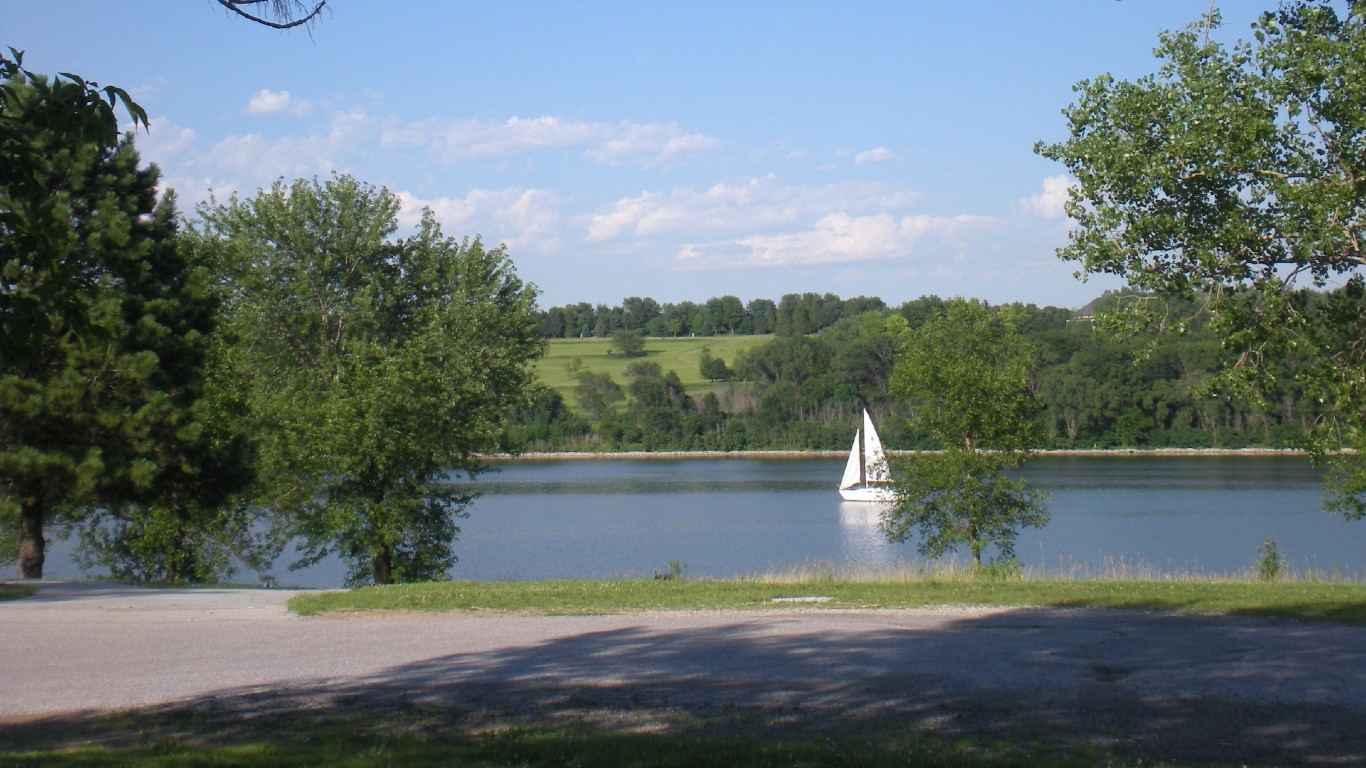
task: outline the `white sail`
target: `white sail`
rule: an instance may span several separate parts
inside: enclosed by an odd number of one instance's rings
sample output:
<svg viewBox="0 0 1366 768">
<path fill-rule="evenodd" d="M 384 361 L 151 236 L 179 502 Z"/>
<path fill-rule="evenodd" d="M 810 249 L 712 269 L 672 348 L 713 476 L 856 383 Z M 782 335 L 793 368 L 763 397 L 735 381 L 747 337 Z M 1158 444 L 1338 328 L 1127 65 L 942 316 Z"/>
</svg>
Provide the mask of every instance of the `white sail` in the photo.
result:
<svg viewBox="0 0 1366 768">
<path fill-rule="evenodd" d="M 862 482 L 860 458 L 860 435 L 857 431 L 854 440 L 839 487 L 842 490 L 859 486 Z"/>
<path fill-rule="evenodd" d="M 883 502 L 894 500 L 894 495 L 884 450 L 866 408 L 863 412 L 863 426 L 856 431 L 839 489 L 841 495 L 846 501 Z"/>
<path fill-rule="evenodd" d="M 863 411 L 863 419 L 865 476 L 865 483 L 890 483 L 890 475 L 884 450 L 880 439 L 866 410 Z"/>
</svg>

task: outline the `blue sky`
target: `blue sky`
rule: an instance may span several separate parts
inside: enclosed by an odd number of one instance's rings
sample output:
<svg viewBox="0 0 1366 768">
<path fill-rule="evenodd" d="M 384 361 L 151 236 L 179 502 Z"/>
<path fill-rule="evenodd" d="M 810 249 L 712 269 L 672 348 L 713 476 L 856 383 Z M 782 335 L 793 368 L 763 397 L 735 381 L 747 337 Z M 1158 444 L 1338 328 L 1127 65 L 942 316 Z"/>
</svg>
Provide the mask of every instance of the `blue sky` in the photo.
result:
<svg viewBox="0 0 1366 768">
<path fill-rule="evenodd" d="M 0 0 L 0 44 L 25 51 L 25 65 L 37 72 L 69 71 L 129 90 L 151 115 L 151 130 L 137 135 L 144 159 L 158 163 L 186 212 L 210 194 L 251 193 L 275 180 L 345 172 L 401 195 L 406 223 L 431 206 L 449 236 L 480 235 L 486 244 L 505 243 L 521 275 L 540 287 L 542 306 L 643 296 L 674 302 L 734 294 L 745 300 L 808 291 L 877 296 L 893 304 L 930 294 L 1077 307 L 1118 282 L 1101 278 L 1082 284 L 1053 252 L 1067 241 L 1062 168 L 1032 154 L 1035 140 L 1061 140 L 1073 83 L 1105 72 L 1129 79 L 1153 71 L 1158 33 L 1199 20 L 1210 6 L 1206 0 L 1035 0 L 1031 2 L 519 2 L 515 0 L 334 0 L 312 31 L 276 32 L 229 16 L 210 0 Z M 1240 39 L 1267 2 L 1222 3 L 1224 40 Z"/>
</svg>

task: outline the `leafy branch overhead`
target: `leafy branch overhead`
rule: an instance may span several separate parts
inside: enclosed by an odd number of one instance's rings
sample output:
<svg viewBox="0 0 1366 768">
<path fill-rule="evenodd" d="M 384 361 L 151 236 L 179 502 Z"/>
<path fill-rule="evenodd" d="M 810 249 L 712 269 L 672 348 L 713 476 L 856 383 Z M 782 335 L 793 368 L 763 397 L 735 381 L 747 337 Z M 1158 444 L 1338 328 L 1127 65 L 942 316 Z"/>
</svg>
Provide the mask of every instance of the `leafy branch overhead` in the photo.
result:
<svg viewBox="0 0 1366 768">
<path fill-rule="evenodd" d="M 1070 136 L 1061 142 L 1037 144 L 1037 153 L 1063 163 L 1076 181 L 1066 208 L 1075 223 L 1061 257 L 1078 263 L 1082 274 L 1123 275 L 1132 287 L 1168 298 L 1200 300 L 1212 315 L 1211 326 L 1236 358 L 1214 383 L 1226 396 L 1246 398 L 1266 408 L 1293 386 L 1326 407 L 1309 446 L 1324 455 L 1345 448 L 1366 449 L 1366 335 L 1366 279 L 1362 275 L 1366 204 L 1366 3 L 1294 0 L 1260 16 L 1251 39 L 1228 47 L 1209 41 L 1205 30 L 1219 18 L 1159 38 L 1157 71 L 1134 81 L 1118 81 L 1107 75 L 1077 84 L 1077 101 L 1065 110 Z M 1357 516 L 1366 515 L 1366 452 L 1340 459 L 1331 505 Z M 1304 361 L 1286 371 L 1288 359 Z"/>
</svg>

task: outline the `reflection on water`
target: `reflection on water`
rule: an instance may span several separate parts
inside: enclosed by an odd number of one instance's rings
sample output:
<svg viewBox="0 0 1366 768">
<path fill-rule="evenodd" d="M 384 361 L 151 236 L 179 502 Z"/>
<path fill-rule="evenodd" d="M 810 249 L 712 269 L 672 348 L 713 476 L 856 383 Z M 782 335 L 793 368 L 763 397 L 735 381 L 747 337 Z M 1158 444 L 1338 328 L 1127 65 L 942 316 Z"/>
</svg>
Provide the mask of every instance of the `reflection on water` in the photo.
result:
<svg viewBox="0 0 1366 768">
<path fill-rule="evenodd" d="M 450 575 L 457 579 L 492 580 L 649 576 L 675 559 L 687 564 L 690 578 L 756 575 L 819 563 L 874 569 L 917 558 L 915 543 L 889 544 L 878 529 L 882 505 L 844 502 L 835 490 L 844 458 L 763 458 L 677 459 L 530 460 L 508 463 L 472 484 L 483 495 L 471 507 L 455 549 L 460 559 Z M 1294 568 L 1366 576 L 1366 523 L 1349 523 L 1320 511 L 1319 474 L 1301 457 L 1226 456 L 1043 457 L 1021 470 L 1026 480 L 1052 494 L 1050 525 L 1022 531 L 1015 552 L 1025 566 L 1056 573 L 1084 569 L 1094 574 L 1119 561 L 1151 573 L 1231 573 L 1251 566 L 1264 539 L 1273 537 Z M 333 560 L 290 574 L 282 561 L 275 574 L 282 584 L 325 587 L 340 586 L 345 572 Z M 69 561 L 69 545 L 57 545 L 48 563 L 52 579 L 80 575 Z"/>
</svg>

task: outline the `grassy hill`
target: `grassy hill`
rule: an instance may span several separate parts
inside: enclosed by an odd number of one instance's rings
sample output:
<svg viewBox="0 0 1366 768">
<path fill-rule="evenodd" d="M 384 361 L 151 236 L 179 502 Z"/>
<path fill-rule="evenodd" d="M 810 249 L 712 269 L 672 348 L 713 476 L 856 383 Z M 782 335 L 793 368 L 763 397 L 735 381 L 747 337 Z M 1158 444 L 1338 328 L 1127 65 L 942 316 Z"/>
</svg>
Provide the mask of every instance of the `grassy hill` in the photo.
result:
<svg viewBox="0 0 1366 768">
<path fill-rule="evenodd" d="M 570 407 L 577 407 L 573 392 L 576 382 L 567 367 L 576 357 L 586 370 L 607 373 L 624 389 L 629 382 L 624 371 L 630 363 L 643 360 L 658 363 L 664 371 L 675 370 L 689 394 L 698 395 L 726 386 L 704 380 L 699 373 L 699 357 L 703 348 L 710 348 L 712 355 L 732 365 L 740 352 L 768 341 L 771 336 L 737 336 L 691 337 L 678 338 L 650 337 L 646 339 L 645 357 L 627 358 L 617 353 L 610 339 L 577 339 L 551 340 L 547 355 L 537 363 L 537 373 L 543 383 L 559 392 Z"/>
</svg>

